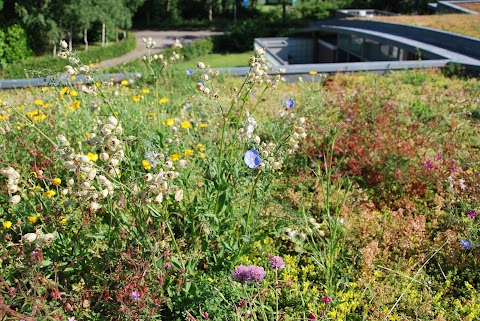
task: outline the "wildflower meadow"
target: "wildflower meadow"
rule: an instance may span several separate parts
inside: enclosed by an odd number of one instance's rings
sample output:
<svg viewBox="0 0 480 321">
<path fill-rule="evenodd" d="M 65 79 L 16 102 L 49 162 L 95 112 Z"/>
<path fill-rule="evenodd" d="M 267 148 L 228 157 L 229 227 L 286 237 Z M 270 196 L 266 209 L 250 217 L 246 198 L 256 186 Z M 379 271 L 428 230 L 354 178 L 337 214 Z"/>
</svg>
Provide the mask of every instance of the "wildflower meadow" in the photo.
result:
<svg viewBox="0 0 480 321">
<path fill-rule="evenodd" d="M 292 83 L 285 82 L 281 71 L 275 72 L 260 48 L 249 57 L 250 70 L 244 78 L 229 77 L 199 60 L 193 70 L 182 67 L 182 44 L 177 40 L 170 50 L 143 57 L 144 71 L 119 83 L 101 80 L 94 65 L 85 65 L 62 41 L 59 56 L 72 83 L 0 92 L 0 320 L 362 320 L 478 320 L 480 316 L 480 152 L 480 83 L 477 78 L 434 70 L 392 71 L 384 75 L 356 74 L 323 75 L 313 71 Z M 145 38 L 145 47 L 153 50 L 155 42 Z M 83 84 L 73 81 L 80 75 L 86 76 Z"/>
</svg>

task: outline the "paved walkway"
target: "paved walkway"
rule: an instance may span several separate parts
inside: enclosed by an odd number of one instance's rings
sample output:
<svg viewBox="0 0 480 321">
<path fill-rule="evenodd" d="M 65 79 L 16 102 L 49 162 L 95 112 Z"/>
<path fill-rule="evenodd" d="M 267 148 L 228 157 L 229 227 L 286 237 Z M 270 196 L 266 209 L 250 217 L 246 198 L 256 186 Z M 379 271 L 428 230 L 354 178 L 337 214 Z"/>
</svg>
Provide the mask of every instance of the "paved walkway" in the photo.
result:
<svg viewBox="0 0 480 321">
<path fill-rule="evenodd" d="M 144 43 L 142 42 L 142 38 L 147 38 L 151 37 L 156 43 L 156 47 L 151 52 L 157 52 L 162 49 L 170 47 L 178 37 L 183 45 L 191 43 L 199 39 L 211 36 L 224 34 L 221 32 L 216 32 L 208 30 L 184 31 L 173 30 L 167 31 L 141 30 L 143 31 L 136 31 L 132 32 L 136 38 L 137 42 L 137 49 L 125 55 L 108 60 L 102 61 L 99 65 L 100 69 L 106 68 L 136 59 L 140 58 L 148 53 Z"/>
</svg>

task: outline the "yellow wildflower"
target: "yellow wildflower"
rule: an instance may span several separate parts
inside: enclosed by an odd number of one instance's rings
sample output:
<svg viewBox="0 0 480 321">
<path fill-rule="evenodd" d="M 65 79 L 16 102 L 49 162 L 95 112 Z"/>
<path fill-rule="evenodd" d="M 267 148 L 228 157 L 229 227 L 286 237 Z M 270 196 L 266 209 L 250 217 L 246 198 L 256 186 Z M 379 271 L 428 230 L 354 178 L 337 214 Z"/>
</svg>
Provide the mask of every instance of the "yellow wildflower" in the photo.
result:
<svg viewBox="0 0 480 321">
<path fill-rule="evenodd" d="M 204 128 L 208 126 L 204 123 L 200 123 L 200 128 Z"/>
<path fill-rule="evenodd" d="M 148 94 L 150 92 L 149 89 L 142 89 L 141 92 L 142 95 Z"/>
<path fill-rule="evenodd" d="M 187 129 L 191 127 L 191 123 L 187 120 L 186 120 L 182 122 L 181 127 L 185 129 Z"/>
<path fill-rule="evenodd" d="M 194 154 L 194 151 L 190 149 L 186 150 L 185 150 L 184 154 L 186 155 L 184 156 L 189 156 Z"/>
<path fill-rule="evenodd" d="M 53 184 L 57 186 L 59 186 L 61 183 L 61 179 L 57 177 L 58 178 L 54 178 L 53 180 Z"/>
<path fill-rule="evenodd" d="M 200 152 L 196 155 L 198 155 L 198 157 L 203 159 L 206 158 L 206 154 L 202 152 Z"/>
<path fill-rule="evenodd" d="M 132 100 L 135 102 L 138 102 L 140 100 L 140 96 L 136 95 L 137 96 L 133 96 Z"/>
<path fill-rule="evenodd" d="M 70 96 L 73 97 L 74 97 L 78 96 L 78 92 L 74 90 L 71 90 L 70 92 Z"/>
<path fill-rule="evenodd" d="M 144 159 L 143 161 L 142 159 L 142 165 L 145 170 L 150 170 L 151 168 L 151 166 L 148 161 Z"/>
<path fill-rule="evenodd" d="M 309 74 L 312 75 L 316 75 L 317 73 L 317 71 L 310 71 Z"/>
<path fill-rule="evenodd" d="M 75 100 L 72 105 L 71 107 L 73 110 L 77 110 L 79 107 L 81 103 L 79 100 Z"/>
<path fill-rule="evenodd" d="M 70 79 L 73 81 L 76 80 L 76 76 L 74 75 L 72 75 Z"/>
<path fill-rule="evenodd" d="M 44 196 L 49 198 L 55 196 L 56 194 L 56 192 L 52 190 L 47 190 L 49 191 L 44 192 Z"/>
<path fill-rule="evenodd" d="M 120 82 L 122 83 L 120 84 L 125 86 L 129 84 L 128 80 L 123 80 Z"/>
<path fill-rule="evenodd" d="M 26 112 L 25 116 L 26 114 L 26 117 L 32 119 L 33 117 L 38 115 L 39 114 L 38 110 L 32 110 L 34 111 Z"/>
<path fill-rule="evenodd" d="M 4 229 L 8 229 L 11 228 L 12 224 L 12 222 L 10 221 L 4 221 L 3 223 L 3 227 Z"/>
<path fill-rule="evenodd" d="M 45 92 L 49 90 L 49 88 L 47 87 L 42 87 L 41 90 L 43 92 Z"/>
<path fill-rule="evenodd" d="M 42 187 L 38 185 L 34 185 L 32 188 L 33 191 L 41 190 L 42 188 Z"/>
<path fill-rule="evenodd" d="M 38 220 L 38 217 L 34 216 L 28 216 L 27 219 L 31 224 L 35 224 Z"/>
<path fill-rule="evenodd" d="M 162 97 L 158 102 L 159 104 L 163 104 L 169 101 L 167 97 Z"/>
<path fill-rule="evenodd" d="M 89 161 L 93 161 L 94 162 L 98 160 L 98 155 L 90 152 L 85 155 L 91 160 Z"/>
<path fill-rule="evenodd" d="M 204 151 L 205 149 L 204 145 L 200 143 L 199 142 L 196 146 L 197 149 L 201 151 Z"/>
<path fill-rule="evenodd" d="M 4 120 L 9 116 L 6 114 L 4 115 L 0 115 L 0 120 Z"/>
<path fill-rule="evenodd" d="M 63 225 L 65 225 L 67 223 L 67 219 L 63 216 L 60 216 L 58 219 L 59 223 Z"/>
<path fill-rule="evenodd" d="M 43 107 L 47 109 L 51 107 L 52 105 L 48 103 L 46 103 L 46 105 L 45 103 Z"/>
<path fill-rule="evenodd" d="M 43 104 L 44 104 L 42 100 L 37 100 L 39 99 L 35 100 L 34 101 L 33 103 L 38 106 L 43 106 Z"/>
<path fill-rule="evenodd" d="M 42 113 L 41 114 L 34 116 L 33 119 L 35 121 L 39 121 L 44 120 L 46 119 L 46 115 Z"/>
<path fill-rule="evenodd" d="M 155 117 L 156 115 L 156 113 L 154 112 L 150 112 L 149 115 L 151 117 Z"/>
<path fill-rule="evenodd" d="M 180 155 L 176 153 L 174 154 L 173 154 L 169 157 L 173 160 L 171 161 L 176 161 L 180 160 Z"/>
<path fill-rule="evenodd" d="M 174 124 L 174 118 L 168 118 L 166 121 L 166 125 L 169 126 L 173 126 Z"/>
<path fill-rule="evenodd" d="M 19 107 L 18 105 L 18 110 L 20 111 L 24 109 L 24 105 L 20 105 Z"/>
<path fill-rule="evenodd" d="M 65 87 L 61 90 L 60 89 L 60 94 L 64 95 L 65 94 L 69 92 L 70 91 L 69 88 Z"/>
</svg>

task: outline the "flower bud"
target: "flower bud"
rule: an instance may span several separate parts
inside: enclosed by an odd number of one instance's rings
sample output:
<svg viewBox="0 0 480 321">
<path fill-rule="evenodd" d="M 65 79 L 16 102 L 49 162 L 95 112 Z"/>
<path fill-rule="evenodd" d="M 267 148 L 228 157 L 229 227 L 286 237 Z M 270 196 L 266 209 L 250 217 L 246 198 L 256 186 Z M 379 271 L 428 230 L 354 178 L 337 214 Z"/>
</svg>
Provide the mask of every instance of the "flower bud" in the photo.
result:
<svg viewBox="0 0 480 321">
<path fill-rule="evenodd" d="M 21 199 L 20 195 L 15 195 L 10 198 L 10 203 L 12 203 L 14 205 L 19 203 Z"/>
<path fill-rule="evenodd" d="M 37 234 L 33 233 L 28 233 L 24 235 L 23 234 L 22 238 L 25 242 L 30 243 L 31 243 L 36 240 L 37 236 Z"/>
</svg>

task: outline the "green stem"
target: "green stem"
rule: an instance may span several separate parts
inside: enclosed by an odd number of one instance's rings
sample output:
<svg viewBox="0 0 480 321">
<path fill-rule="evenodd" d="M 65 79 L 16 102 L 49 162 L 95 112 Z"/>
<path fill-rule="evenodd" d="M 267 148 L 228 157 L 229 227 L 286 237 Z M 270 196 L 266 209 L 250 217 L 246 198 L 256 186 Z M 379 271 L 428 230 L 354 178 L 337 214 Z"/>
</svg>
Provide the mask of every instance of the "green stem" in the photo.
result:
<svg viewBox="0 0 480 321">
<path fill-rule="evenodd" d="M 254 184 L 251 191 L 249 203 L 247 210 L 247 217 L 245 229 L 245 234 L 247 234 L 250 238 L 250 224 L 252 219 L 251 215 L 251 211 L 253 202 L 253 199 L 255 194 L 256 188 L 259 178 L 261 174 L 261 172 L 259 169 L 258 173 L 255 178 Z"/>
</svg>

